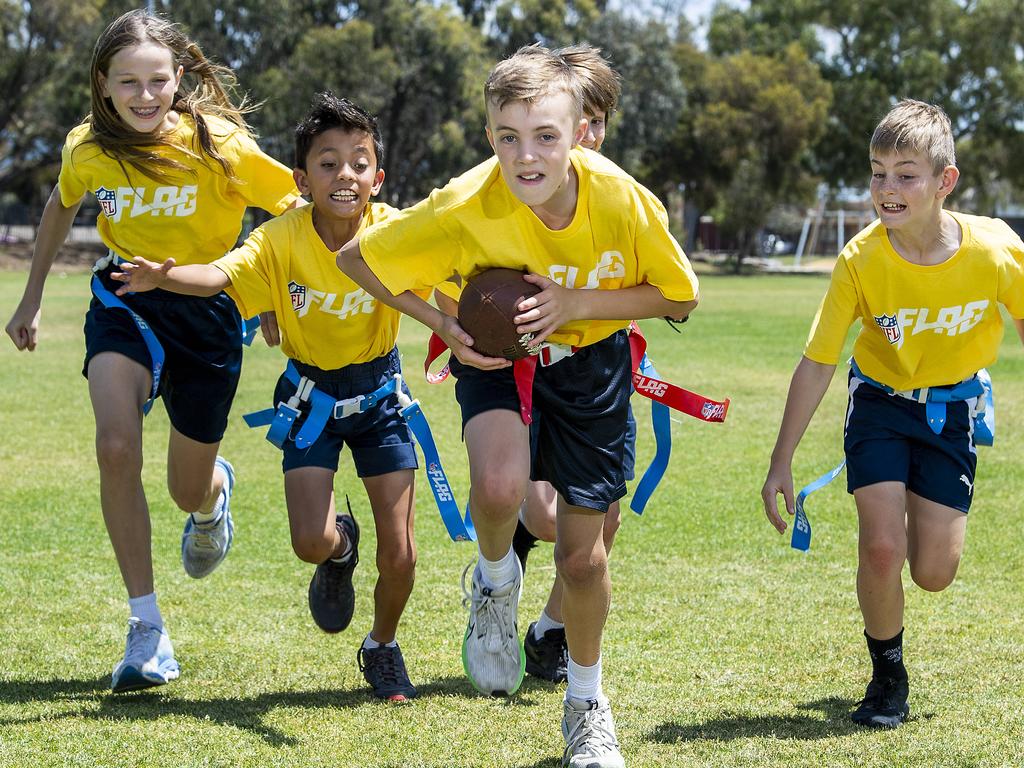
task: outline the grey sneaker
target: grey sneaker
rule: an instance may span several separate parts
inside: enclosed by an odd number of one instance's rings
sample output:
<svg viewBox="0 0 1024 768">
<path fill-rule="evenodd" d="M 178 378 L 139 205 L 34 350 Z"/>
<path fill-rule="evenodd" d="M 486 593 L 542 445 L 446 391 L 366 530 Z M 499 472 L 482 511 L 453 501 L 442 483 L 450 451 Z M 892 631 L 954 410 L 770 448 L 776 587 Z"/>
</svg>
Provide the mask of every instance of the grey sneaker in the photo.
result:
<svg viewBox="0 0 1024 768">
<path fill-rule="evenodd" d="M 462 575 L 463 603 L 469 610 L 469 618 L 462 648 L 463 666 L 474 688 L 485 694 L 495 696 L 510 696 L 518 690 L 525 673 L 525 656 L 518 638 L 517 615 L 522 579 L 522 572 L 517 560 L 517 576 L 513 580 L 494 589 L 483 586 L 479 565 L 473 569 L 471 592 L 466 589 L 466 576 L 473 563 L 466 567 Z"/>
<path fill-rule="evenodd" d="M 116 693 L 147 688 L 162 685 L 179 677 L 180 670 L 167 632 L 132 616 L 129 620 L 129 626 L 124 657 L 113 669 L 111 685 L 112 691 Z"/>
<path fill-rule="evenodd" d="M 566 744 L 562 762 L 563 768 L 625 768 L 625 763 L 620 751 L 616 736 L 609 701 L 603 697 L 599 700 L 580 701 L 565 699 L 562 731 Z"/>
<path fill-rule="evenodd" d="M 210 574 L 223 561 L 231 547 L 233 539 L 233 523 L 230 511 L 230 501 L 235 479 L 233 466 L 219 455 L 216 459 L 216 465 L 224 472 L 226 479 L 219 498 L 215 507 L 218 511 L 217 517 L 209 523 L 197 523 L 191 514 L 187 520 L 182 534 L 181 549 L 182 563 L 187 574 L 193 578 L 202 578 Z"/>
</svg>

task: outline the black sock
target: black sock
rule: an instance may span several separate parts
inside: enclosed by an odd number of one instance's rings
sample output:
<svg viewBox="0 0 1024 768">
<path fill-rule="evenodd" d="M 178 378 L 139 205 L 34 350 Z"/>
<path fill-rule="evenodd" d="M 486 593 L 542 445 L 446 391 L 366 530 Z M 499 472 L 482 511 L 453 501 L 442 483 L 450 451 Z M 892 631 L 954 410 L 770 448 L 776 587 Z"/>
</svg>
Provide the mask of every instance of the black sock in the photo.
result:
<svg viewBox="0 0 1024 768">
<path fill-rule="evenodd" d="M 906 680 L 908 676 L 903 659 L 903 629 L 897 635 L 887 640 L 876 640 L 864 632 L 869 652 L 872 661 L 874 679 L 887 678 Z"/>
<path fill-rule="evenodd" d="M 539 539 L 532 534 L 521 520 L 518 520 L 514 536 L 512 546 L 521 563 L 525 575 L 526 563 L 530 551 L 536 544 Z"/>
</svg>

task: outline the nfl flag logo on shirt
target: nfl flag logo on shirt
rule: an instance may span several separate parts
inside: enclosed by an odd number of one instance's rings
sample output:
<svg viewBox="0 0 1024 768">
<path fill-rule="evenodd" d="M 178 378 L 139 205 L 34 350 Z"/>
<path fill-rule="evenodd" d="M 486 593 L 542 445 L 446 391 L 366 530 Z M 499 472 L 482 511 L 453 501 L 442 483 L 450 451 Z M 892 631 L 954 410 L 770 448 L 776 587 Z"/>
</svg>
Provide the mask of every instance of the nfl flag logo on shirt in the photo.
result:
<svg viewBox="0 0 1024 768">
<path fill-rule="evenodd" d="M 115 216 L 117 211 L 116 190 L 109 190 L 104 187 L 100 187 L 95 193 L 96 198 L 104 214 L 108 217 Z"/>
<path fill-rule="evenodd" d="M 289 292 L 291 299 L 293 310 L 298 311 L 304 307 L 306 299 L 306 286 L 299 284 L 292 280 L 288 285 Z"/>
<path fill-rule="evenodd" d="M 874 320 L 885 335 L 890 344 L 897 344 L 901 339 L 901 328 L 897 321 L 896 315 L 883 315 L 879 316 L 874 316 Z"/>
</svg>

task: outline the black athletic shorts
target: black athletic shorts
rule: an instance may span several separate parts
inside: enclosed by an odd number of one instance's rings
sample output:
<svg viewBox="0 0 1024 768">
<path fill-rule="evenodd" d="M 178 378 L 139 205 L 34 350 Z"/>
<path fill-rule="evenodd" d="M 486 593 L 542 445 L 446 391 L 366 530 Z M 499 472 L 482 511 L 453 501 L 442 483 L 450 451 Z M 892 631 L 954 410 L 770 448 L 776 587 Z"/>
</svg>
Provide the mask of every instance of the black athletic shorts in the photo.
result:
<svg viewBox="0 0 1024 768">
<path fill-rule="evenodd" d="M 202 443 L 217 443 L 223 437 L 232 401 L 236 391 L 242 363 L 241 319 L 233 300 L 223 292 L 211 297 L 190 297 L 157 289 L 119 297 L 151 327 L 164 350 L 165 356 L 158 395 L 162 398 L 171 423 L 184 436 Z M 89 361 L 102 352 L 114 352 L 124 355 L 151 370 L 150 354 L 135 323 L 124 309 L 106 307 L 94 296 L 85 319 L 86 350 L 83 373 L 87 378 Z M 123 285 L 109 278 L 113 267 L 99 273 L 100 281 L 112 292 Z"/>
<path fill-rule="evenodd" d="M 533 424 L 531 428 L 531 479 L 549 481 L 568 504 L 606 512 L 609 504 L 626 494 L 625 477 L 627 417 L 632 386 L 628 332 L 623 330 L 547 367 L 537 366 L 533 389 Z M 511 367 L 487 372 L 463 364 L 452 358 L 451 371 L 457 377 L 456 396 L 462 411 L 463 426 L 480 413 L 496 409 L 519 411 L 519 400 Z"/>
</svg>

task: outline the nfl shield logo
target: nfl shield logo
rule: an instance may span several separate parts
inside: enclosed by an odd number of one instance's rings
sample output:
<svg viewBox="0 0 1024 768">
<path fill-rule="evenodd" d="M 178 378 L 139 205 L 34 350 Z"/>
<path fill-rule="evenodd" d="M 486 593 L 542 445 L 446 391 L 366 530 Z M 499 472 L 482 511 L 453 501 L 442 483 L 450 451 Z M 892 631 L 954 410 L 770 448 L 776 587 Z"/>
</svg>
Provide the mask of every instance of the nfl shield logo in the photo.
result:
<svg viewBox="0 0 1024 768">
<path fill-rule="evenodd" d="M 104 187 L 100 187 L 95 193 L 96 198 L 99 203 L 104 214 L 108 217 L 115 216 L 117 211 L 116 190 L 109 190 Z"/>
<path fill-rule="evenodd" d="M 885 335 L 890 344 L 897 344 L 901 339 L 902 334 L 896 315 L 883 315 L 879 316 L 874 316 L 874 320 Z"/>
<path fill-rule="evenodd" d="M 299 311 L 305 306 L 306 296 L 306 286 L 297 283 L 293 281 L 289 283 L 288 287 L 293 309 L 295 311 Z"/>
</svg>

